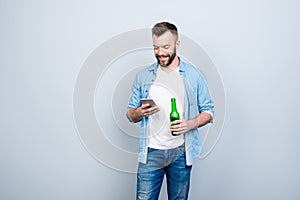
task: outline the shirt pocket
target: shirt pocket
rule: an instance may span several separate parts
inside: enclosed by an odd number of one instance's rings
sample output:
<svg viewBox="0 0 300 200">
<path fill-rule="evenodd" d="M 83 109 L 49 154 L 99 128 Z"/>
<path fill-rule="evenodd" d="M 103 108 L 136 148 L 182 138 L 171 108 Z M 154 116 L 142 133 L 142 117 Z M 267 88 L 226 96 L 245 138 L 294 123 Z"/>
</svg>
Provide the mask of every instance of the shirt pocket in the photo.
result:
<svg viewBox="0 0 300 200">
<path fill-rule="evenodd" d="M 149 97 L 150 89 L 150 84 L 146 84 L 141 87 L 141 91 L 140 94 L 141 94 L 140 98 L 148 98 Z"/>
</svg>

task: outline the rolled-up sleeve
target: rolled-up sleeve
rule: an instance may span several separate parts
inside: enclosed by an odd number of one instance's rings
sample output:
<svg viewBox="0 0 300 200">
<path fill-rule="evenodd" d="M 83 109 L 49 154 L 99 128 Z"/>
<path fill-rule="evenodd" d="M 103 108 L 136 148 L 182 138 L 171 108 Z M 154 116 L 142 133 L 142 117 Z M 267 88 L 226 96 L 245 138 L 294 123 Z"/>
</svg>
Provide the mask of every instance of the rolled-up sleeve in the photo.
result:
<svg viewBox="0 0 300 200">
<path fill-rule="evenodd" d="M 210 114 L 212 118 L 211 122 L 213 122 L 214 116 L 214 106 L 209 90 L 208 85 L 205 78 L 202 73 L 199 73 L 198 84 L 199 87 L 198 88 L 197 95 L 199 110 L 201 114 L 202 112 Z"/>
<path fill-rule="evenodd" d="M 135 77 L 134 81 L 132 86 L 131 93 L 128 104 L 128 109 L 134 108 L 138 108 L 140 105 L 141 104 L 140 101 L 141 92 L 140 87 L 138 81 L 139 83 L 138 79 L 139 79 L 138 73 Z"/>
</svg>

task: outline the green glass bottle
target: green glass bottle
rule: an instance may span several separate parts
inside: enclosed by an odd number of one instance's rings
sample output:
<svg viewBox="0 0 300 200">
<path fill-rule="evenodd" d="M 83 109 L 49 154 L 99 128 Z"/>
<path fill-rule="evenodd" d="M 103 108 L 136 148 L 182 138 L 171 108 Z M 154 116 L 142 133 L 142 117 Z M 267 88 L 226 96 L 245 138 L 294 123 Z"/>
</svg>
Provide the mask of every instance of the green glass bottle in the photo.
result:
<svg viewBox="0 0 300 200">
<path fill-rule="evenodd" d="M 171 98 L 171 106 L 172 110 L 171 108 L 170 118 L 170 122 L 177 120 L 181 119 L 180 118 L 179 112 L 177 110 L 176 104 L 176 100 L 175 98 Z M 175 134 L 174 135 L 172 131 L 172 135 L 174 136 L 178 136 Z M 175 124 L 171 126 L 177 125 Z"/>
</svg>

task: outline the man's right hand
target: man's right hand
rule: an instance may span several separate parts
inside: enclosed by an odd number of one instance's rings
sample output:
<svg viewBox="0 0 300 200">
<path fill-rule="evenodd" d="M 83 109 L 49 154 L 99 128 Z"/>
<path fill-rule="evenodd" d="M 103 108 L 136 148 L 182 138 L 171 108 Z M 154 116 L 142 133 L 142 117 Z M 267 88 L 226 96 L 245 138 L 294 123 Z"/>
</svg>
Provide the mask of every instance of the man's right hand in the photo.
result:
<svg viewBox="0 0 300 200">
<path fill-rule="evenodd" d="M 159 107 L 157 105 L 155 106 L 149 107 L 151 106 L 147 103 L 145 104 L 143 104 L 139 107 L 135 109 L 134 108 L 129 110 L 128 109 L 127 115 L 128 119 L 132 122 L 137 122 L 141 121 L 143 117 L 147 117 L 155 113 L 160 111 Z"/>
</svg>

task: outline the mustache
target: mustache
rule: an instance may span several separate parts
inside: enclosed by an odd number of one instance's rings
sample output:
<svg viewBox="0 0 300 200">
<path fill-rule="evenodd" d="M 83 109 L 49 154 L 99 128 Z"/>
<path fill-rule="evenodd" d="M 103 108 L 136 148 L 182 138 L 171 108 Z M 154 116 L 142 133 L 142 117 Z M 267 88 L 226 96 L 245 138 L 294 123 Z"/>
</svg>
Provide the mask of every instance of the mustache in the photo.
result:
<svg viewBox="0 0 300 200">
<path fill-rule="evenodd" d="M 157 55 L 155 56 L 159 58 L 164 57 L 162 58 L 170 57 L 170 55 Z"/>
</svg>

